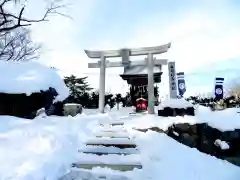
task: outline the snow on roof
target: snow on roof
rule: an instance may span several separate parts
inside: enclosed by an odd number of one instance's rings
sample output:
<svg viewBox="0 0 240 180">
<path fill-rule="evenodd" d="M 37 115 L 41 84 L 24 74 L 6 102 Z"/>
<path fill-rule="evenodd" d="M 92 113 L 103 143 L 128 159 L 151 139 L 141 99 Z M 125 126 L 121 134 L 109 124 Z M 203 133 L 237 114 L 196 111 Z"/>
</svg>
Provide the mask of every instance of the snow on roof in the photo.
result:
<svg viewBox="0 0 240 180">
<path fill-rule="evenodd" d="M 55 88 L 59 95 L 56 97 L 55 101 L 61 101 L 67 98 L 69 94 L 69 91 L 64 82 L 56 71 L 56 70 L 36 62 L 10 62 L 0 61 L 0 92 L 12 94 L 26 93 L 28 96 L 34 92 L 38 92 L 41 90 L 48 90 L 50 87 Z"/>
<path fill-rule="evenodd" d="M 148 74 L 148 71 L 146 66 L 134 65 L 136 66 L 132 66 L 126 67 L 124 69 L 124 75 L 135 75 L 144 74 Z M 155 66 L 153 72 L 156 73 L 160 73 L 161 71 L 161 67 L 157 66 Z"/>
<path fill-rule="evenodd" d="M 193 105 L 189 102 L 183 99 L 167 99 L 162 102 L 161 103 L 159 106 L 159 109 L 163 109 L 165 107 L 178 108 L 182 108 L 193 107 Z"/>
</svg>

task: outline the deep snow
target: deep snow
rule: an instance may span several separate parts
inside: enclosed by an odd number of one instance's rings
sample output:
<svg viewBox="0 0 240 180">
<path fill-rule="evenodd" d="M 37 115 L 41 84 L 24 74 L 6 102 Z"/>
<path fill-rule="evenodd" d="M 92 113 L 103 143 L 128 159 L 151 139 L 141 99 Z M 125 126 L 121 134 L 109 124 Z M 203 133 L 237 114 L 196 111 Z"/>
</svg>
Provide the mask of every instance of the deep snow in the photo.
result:
<svg viewBox="0 0 240 180">
<path fill-rule="evenodd" d="M 26 93 L 28 96 L 34 92 L 38 92 L 41 90 L 48 90 L 49 87 L 55 88 L 59 95 L 54 99 L 57 101 L 61 101 L 67 98 L 69 94 L 69 91 L 60 75 L 53 69 L 42 64 L 35 62 L 14 62 L 10 61 L 8 62 L 4 61 L 0 61 L 0 92 L 4 92 L 6 93 L 13 94 Z"/>
<path fill-rule="evenodd" d="M 80 115 L 74 118 L 70 117 L 51 117 L 43 118 L 39 117 L 32 121 L 13 117 L 5 116 L 0 117 L 0 179 L 13 180 L 55 180 L 59 177 L 63 176 L 70 168 L 72 162 L 74 162 L 78 159 L 89 161 L 98 160 L 96 161 L 113 162 L 123 161 L 127 162 L 134 161 L 143 163 L 143 169 L 125 173 L 114 171 L 107 169 L 94 168 L 92 172 L 99 173 L 118 174 L 122 174 L 135 180 L 145 180 L 149 179 L 156 180 L 162 179 L 163 180 L 187 179 L 196 180 L 238 180 L 240 176 L 240 168 L 231 164 L 226 161 L 204 154 L 193 148 L 190 148 L 179 143 L 165 135 L 150 131 L 143 133 L 131 130 L 131 126 L 146 126 L 159 123 L 159 126 L 164 127 L 168 124 L 178 120 L 180 118 L 162 118 L 150 115 L 130 116 L 126 117 L 131 108 L 123 108 L 118 111 L 114 110 L 104 115 L 94 114 L 96 115 Z M 106 122 L 117 118 L 126 121 L 126 128 L 130 130 L 131 135 L 134 139 L 140 149 L 140 156 L 135 155 L 126 157 L 122 156 L 118 159 L 116 155 L 104 156 L 99 157 L 95 155 L 78 153 L 78 150 L 84 148 L 84 142 L 95 135 L 102 127 L 99 126 L 100 122 Z M 190 118 L 192 122 L 197 121 L 202 114 L 205 120 L 209 115 L 216 118 L 221 122 L 225 120 L 219 117 L 235 117 L 232 110 L 215 113 L 211 115 L 205 113 L 210 113 L 205 109 L 199 108 L 198 116 Z M 89 114 L 91 110 L 85 111 Z M 186 119 L 190 121 L 187 117 L 180 120 Z M 218 121 L 214 120 L 215 124 Z"/>
<path fill-rule="evenodd" d="M 209 108 L 202 106 L 198 105 L 200 106 L 195 106 L 196 110 L 196 116 L 187 116 L 183 117 L 179 116 L 175 117 L 159 117 L 155 115 L 148 115 L 147 118 L 144 116 L 137 118 L 139 119 L 135 119 L 132 121 L 128 122 L 128 126 L 131 127 L 140 128 L 159 127 L 160 129 L 167 130 L 169 126 L 173 124 L 182 123 L 196 124 L 197 123 L 208 123 L 208 125 L 218 129 L 222 131 L 232 130 L 236 129 L 240 129 L 240 114 L 238 113 L 237 113 L 240 109 L 238 108 L 227 109 L 223 111 L 218 111 L 212 112 Z"/>
</svg>

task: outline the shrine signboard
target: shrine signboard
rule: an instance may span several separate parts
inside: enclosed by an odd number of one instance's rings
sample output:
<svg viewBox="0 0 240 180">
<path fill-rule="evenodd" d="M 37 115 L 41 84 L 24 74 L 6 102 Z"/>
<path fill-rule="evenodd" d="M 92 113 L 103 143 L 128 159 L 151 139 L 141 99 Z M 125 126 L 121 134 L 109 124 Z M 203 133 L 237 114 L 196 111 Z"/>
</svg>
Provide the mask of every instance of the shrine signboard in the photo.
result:
<svg viewBox="0 0 240 180">
<path fill-rule="evenodd" d="M 169 62 L 168 64 L 169 80 L 169 86 L 170 98 L 172 99 L 176 99 L 177 97 L 177 90 L 176 77 L 175 62 Z"/>
</svg>

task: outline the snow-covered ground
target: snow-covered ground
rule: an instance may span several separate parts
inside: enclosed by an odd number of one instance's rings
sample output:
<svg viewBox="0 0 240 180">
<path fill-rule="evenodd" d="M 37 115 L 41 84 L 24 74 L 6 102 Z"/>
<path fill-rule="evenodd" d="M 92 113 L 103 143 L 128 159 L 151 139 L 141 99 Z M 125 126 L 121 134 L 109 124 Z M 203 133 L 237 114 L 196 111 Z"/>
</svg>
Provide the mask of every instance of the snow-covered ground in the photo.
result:
<svg viewBox="0 0 240 180">
<path fill-rule="evenodd" d="M 190 116 L 180 117 L 182 116 L 174 117 L 160 117 L 153 115 L 148 115 L 146 120 L 146 116 L 139 117 L 139 118 L 129 122 L 128 125 L 130 127 L 140 128 L 159 127 L 160 129 L 167 130 L 167 128 L 173 124 L 182 123 L 196 124 L 197 123 L 207 123 L 211 126 L 220 130 L 225 131 L 229 130 L 240 129 L 240 114 L 236 112 L 240 112 L 240 108 L 237 108 L 227 109 L 223 111 L 218 111 L 212 112 L 209 108 L 202 106 L 197 106 L 196 109 L 196 116 Z"/>
<path fill-rule="evenodd" d="M 87 135 L 91 134 L 91 131 L 96 125 L 94 120 L 101 119 L 101 115 L 96 115 L 86 116 L 82 115 L 75 118 L 67 117 L 56 117 L 38 118 L 35 120 L 28 120 L 7 116 L 1 116 L 0 119 L 0 179 L 3 180 L 42 180 L 46 178 L 45 180 L 54 179 L 67 170 L 75 158 L 78 148 L 81 147 L 83 140 L 87 138 Z M 104 120 L 107 117 L 103 116 Z"/>
<path fill-rule="evenodd" d="M 141 126 L 145 128 L 157 124 L 164 128 L 167 124 L 179 121 L 187 121 L 191 122 L 200 121 L 202 116 L 202 121 L 207 121 L 209 116 L 217 118 L 211 122 L 213 122 L 220 126 L 221 124 L 229 128 L 240 125 L 236 122 L 232 123 L 230 116 L 235 117 L 236 110 L 229 110 L 211 114 L 204 108 L 200 108 L 196 117 L 178 118 L 162 118 L 155 116 L 147 115 L 143 115 L 132 117 L 128 115 L 132 108 L 121 108 L 120 111 L 113 110 L 107 114 L 102 115 L 96 114 L 96 110 L 85 110 L 85 114 L 75 117 L 56 117 L 38 118 L 32 121 L 6 116 L 0 117 L 0 179 L 7 180 L 55 180 L 63 175 L 70 167 L 72 162 L 80 158 L 89 160 L 98 158 L 103 161 L 118 161 L 115 155 L 109 155 L 108 158 L 102 159 L 106 156 L 87 155 L 79 154 L 77 150 L 82 148 L 84 142 L 95 134 L 99 129 L 99 122 L 106 122 L 112 119 L 120 119 L 125 122 L 128 129 L 134 126 Z M 182 145 L 165 135 L 154 132 L 143 133 L 131 130 L 131 133 L 140 149 L 140 157 L 132 156 L 133 160 L 140 161 L 143 163 L 143 169 L 130 172 L 125 172 L 124 175 L 128 176 L 135 180 L 145 180 L 149 179 L 156 180 L 162 179 L 163 180 L 187 179 L 198 180 L 238 180 L 240 176 L 240 168 L 227 162 L 205 154 L 201 153 L 195 149 Z M 121 174 L 123 173 L 106 169 L 94 168 L 92 172 L 107 172 L 111 174 Z M 118 160 L 123 161 L 123 157 Z"/>
</svg>

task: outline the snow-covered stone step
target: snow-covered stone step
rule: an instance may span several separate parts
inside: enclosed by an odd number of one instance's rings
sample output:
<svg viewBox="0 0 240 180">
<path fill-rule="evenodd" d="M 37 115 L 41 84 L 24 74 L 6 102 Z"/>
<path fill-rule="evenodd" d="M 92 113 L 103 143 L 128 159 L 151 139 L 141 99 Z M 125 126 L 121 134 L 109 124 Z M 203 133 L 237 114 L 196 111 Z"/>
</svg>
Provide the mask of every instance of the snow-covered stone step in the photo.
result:
<svg viewBox="0 0 240 180">
<path fill-rule="evenodd" d="M 111 126 L 120 126 L 124 125 L 125 122 L 121 121 L 113 121 L 109 123 Z"/>
<path fill-rule="evenodd" d="M 123 127 L 111 127 L 109 128 L 100 128 L 100 131 L 105 132 L 127 132 L 127 129 Z"/>
<path fill-rule="evenodd" d="M 118 138 L 128 138 L 132 135 L 130 133 L 124 132 L 98 132 L 94 134 L 96 137 L 103 137 Z"/>
<path fill-rule="evenodd" d="M 120 148 L 136 148 L 136 146 L 135 142 L 129 139 L 123 138 L 92 138 L 94 139 L 90 139 L 84 144 L 89 145 L 93 145 L 98 146 L 100 145 L 108 147 L 112 146 Z"/>
<path fill-rule="evenodd" d="M 128 180 L 130 179 L 126 176 L 122 174 L 105 173 L 88 172 L 90 171 L 74 168 L 73 167 L 69 173 L 68 173 L 63 177 L 58 180 Z"/>
<path fill-rule="evenodd" d="M 123 155 L 111 154 L 99 156 L 98 155 L 90 154 L 78 153 L 76 157 L 76 161 L 74 162 L 75 166 L 76 164 L 83 165 L 90 165 L 94 167 L 95 167 L 98 165 L 104 165 L 102 166 L 111 165 L 119 166 L 124 165 L 129 165 L 134 166 L 134 165 L 138 166 L 141 165 L 141 158 L 140 154 Z M 77 167 L 79 167 L 78 165 Z"/>
<path fill-rule="evenodd" d="M 102 163 L 96 164 L 98 163 L 94 164 L 90 164 L 76 163 L 77 164 L 73 164 L 73 167 L 77 168 L 86 169 L 92 169 L 97 167 L 104 168 L 108 168 L 113 170 L 124 171 L 131 171 L 135 169 L 142 169 L 142 165 L 140 164 L 100 164 Z"/>
<path fill-rule="evenodd" d="M 128 155 L 133 154 L 139 154 L 139 150 L 135 148 L 128 148 L 122 149 L 114 147 L 106 147 L 102 146 L 102 147 L 91 146 L 91 147 L 88 146 L 84 148 L 79 150 L 79 152 L 93 154 L 99 155 L 116 154 Z"/>
</svg>

